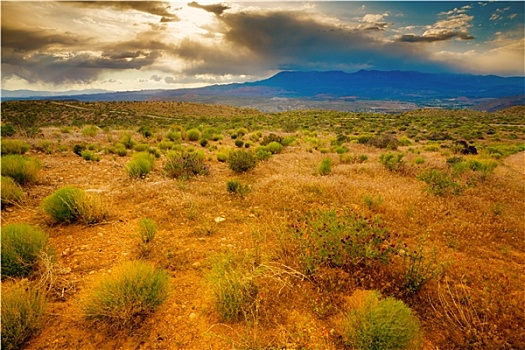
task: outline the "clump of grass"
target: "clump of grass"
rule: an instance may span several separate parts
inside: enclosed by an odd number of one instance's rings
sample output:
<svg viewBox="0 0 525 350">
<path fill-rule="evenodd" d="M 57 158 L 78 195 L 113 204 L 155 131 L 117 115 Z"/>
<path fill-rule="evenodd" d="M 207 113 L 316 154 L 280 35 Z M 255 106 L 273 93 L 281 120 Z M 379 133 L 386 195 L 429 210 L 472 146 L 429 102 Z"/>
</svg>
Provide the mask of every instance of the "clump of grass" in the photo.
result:
<svg viewBox="0 0 525 350">
<path fill-rule="evenodd" d="M 81 221 L 87 224 L 94 224 L 102 221 L 107 217 L 108 213 L 107 207 L 99 196 L 92 194 L 89 195 L 82 190 L 73 186 L 66 186 L 57 190 L 42 201 L 41 206 L 42 210 L 58 222 L 63 223 L 71 223 L 77 221 Z"/>
<path fill-rule="evenodd" d="M 2 207 L 8 205 L 19 203 L 21 202 L 24 196 L 24 192 L 20 185 L 15 182 L 11 177 L 1 176 L 1 203 Z"/>
<path fill-rule="evenodd" d="M 237 195 L 241 197 L 242 198 L 248 193 L 249 193 L 251 189 L 249 185 L 245 184 L 247 185 L 242 184 L 239 180 L 229 180 L 226 185 L 226 188 L 229 193 Z"/>
<path fill-rule="evenodd" d="M 188 179 L 200 175 L 209 175 L 209 166 L 204 163 L 204 157 L 202 153 L 194 152 L 189 152 L 181 151 L 183 152 L 172 151 L 167 154 L 167 159 L 164 165 L 164 169 L 167 176 L 173 178 Z"/>
<path fill-rule="evenodd" d="M 115 268 L 110 276 L 106 276 L 91 290 L 84 303 L 84 310 L 86 318 L 100 320 L 118 328 L 130 326 L 137 316 L 144 316 L 151 313 L 166 300 L 169 294 L 169 281 L 166 270 L 157 269 L 142 261 L 129 261 Z"/>
<path fill-rule="evenodd" d="M 271 142 L 265 146 L 267 151 L 268 151 L 273 154 L 277 154 L 282 152 L 283 148 L 284 148 L 282 144 L 278 142 L 274 141 Z"/>
<path fill-rule="evenodd" d="M 14 277 L 27 277 L 33 270 L 37 261 L 38 255 L 44 250 L 48 240 L 48 235 L 40 229 L 28 224 L 12 224 L 2 227 L 1 242 L 1 258 L 2 278 L 7 276 Z"/>
<path fill-rule="evenodd" d="M 154 220 L 149 218 L 144 218 L 140 220 L 139 225 L 138 233 L 140 238 L 143 243 L 147 243 L 152 242 L 157 232 L 158 228 L 158 227 Z"/>
<path fill-rule="evenodd" d="M 345 153 L 339 155 L 340 162 L 344 164 L 364 163 L 368 160 L 368 156 L 364 154 L 358 155 L 357 155 Z"/>
<path fill-rule="evenodd" d="M 333 210 L 328 211 L 322 210 L 308 212 L 306 217 L 294 221 L 291 226 L 292 233 L 298 244 L 300 259 L 306 273 L 313 273 L 322 266 L 331 267 L 341 267 L 345 269 L 351 269 L 358 265 L 370 265 L 376 262 L 385 263 L 389 262 L 392 255 L 397 252 L 397 245 L 391 241 L 390 233 L 376 221 L 372 221 L 358 216 L 350 211 L 337 212 Z"/>
<path fill-rule="evenodd" d="M 5 350 L 10 350 L 19 349 L 31 336 L 39 331 L 41 327 L 46 304 L 45 295 L 22 281 L 8 288 L 2 287 L 1 310 L 1 347 Z"/>
<path fill-rule="evenodd" d="M 212 265 L 211 270 L 207 277 L 209 283 L 215 297 L 215 304 L 218 312 L 221 318 L 226 321 L 236 321 L 252 313 L 255 307 L 255 302 L 258 290 L 253 280 L 253 275 L 245 272 L 243 264 L 235 259 L 230 253 L 223 253 L 211 258 Z"/>
<path fill-rule="evenodd" d="M 21 140 L 11 139 L 3 139 L 1 143 L 1 153 L 2 155 L 13 154 L 23 154 L 27 152 L 30 148 L 30 145 L 26 142 Z"/>
<path fill-rule="evenodd" d="M 97 135 L 99 130 L 99 129 L 97 126 L 93 125 L 86 125 L 82 130 L 82 135 L 88 137 L 93 137 Z"/>
<path fill-rule="evenodd" d="M 125 167 L 126 172 L 130 178 L 142 178 L 149 174 L 153 168 L 154 163 L 155 159 L 155 156 L 146 152 L 141 152 L 134 154 L 132 160 L 127 163 Z"/>
<path fill-rule="evenodd" d="M 372 291 L 364 296 L 360 306 L 350 311 L 347 315 L 343 337 L 345 343 L 353 348 L 363 350 L 412 350 L 421 348 L 421 339 L 420 322 L 409 307 L 408 307 L 400 300 L 391 297 L 381 298 L 380 292 Z"/>
<path fill-rule="evenodd" d="M 267 150 L 265 146 L 261 146 L 261 147 L 256 148 L 256 158 L 261 161 L 265 161 L 269 160 L 272 155 L 272 153 L 271 152 Z"/>
<path fill-rule="evenodd" d="M 324 176 L 328 175 L 331 173 L 332 169 L 332 160 L 329 158 L 324 158 L 321 162 L 318 168 L 318 171 L 319 175 Z"/>
<path fill-rule="evenodd" d="M 125 133 L 121 138 L 119 143 L 120 143 L 124 145 L 126 149 L 132 149 L 133 147 L 136 143 L 133 139 L 131 134 L 129 133 Z"/>
<path fill-rule="evenodd" d="M 364 202 L 367 207 L 371 210 L 378 208 L 383 202 L 383 198 L 380 194 L 377 198 L 373 198 L 375 197 L 369 195 L 365 195 L 365 196 L 363 199 Z"/>
<path fill-rule="evenodd" d="M 36 159 L 20 155 L 7 155 L 1 157 L 1 172 L 2 176 L 8 176 L 14 179 L 18 183 L 22 185 L 36 182 L 38 174 L 42 167 L 40 162 Z"/>
<path fill-rule="evenodd" d="M 237 173 L 243 173 L 248 171 L 256 167 L 257 163 L 257 158 L 253 152 L 241 150 L 232 150 L 230 153 L 227 161 L 230 169 Z"/>
<path fill-rule="evenodd" d="M 187 136 L 188 141 L 197 141 L 201 138 L 201 134 L 199 130 L 197 129 L 189 129 L 191 130 L 187 130 L 186 136 Z"/>
</svg>

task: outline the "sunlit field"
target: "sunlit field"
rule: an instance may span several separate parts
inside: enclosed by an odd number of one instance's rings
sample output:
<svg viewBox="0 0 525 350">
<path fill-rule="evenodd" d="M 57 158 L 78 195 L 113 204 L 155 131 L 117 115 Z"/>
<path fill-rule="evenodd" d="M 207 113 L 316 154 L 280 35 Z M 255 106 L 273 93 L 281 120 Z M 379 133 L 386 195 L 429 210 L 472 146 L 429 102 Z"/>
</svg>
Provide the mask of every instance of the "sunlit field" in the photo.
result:
<svg viewBox="0 0 525 350">
<path fill-rule="evenodd" d="M 525 193 L 525 108 L 515 107 L 492 113 L 463 110 L 422 109 L 401 114 L 350 113 L 330 111 L 294 111 L 272 114 L 226 106 L 171 102 L 92 102 L 2 102 L 2 348 L 57 349 L 525 349 L 524 233 Z M 14 296 L 27 293 L 31 311 L 23 322 L 11 314 L 22 307 Z"/>
</svg>

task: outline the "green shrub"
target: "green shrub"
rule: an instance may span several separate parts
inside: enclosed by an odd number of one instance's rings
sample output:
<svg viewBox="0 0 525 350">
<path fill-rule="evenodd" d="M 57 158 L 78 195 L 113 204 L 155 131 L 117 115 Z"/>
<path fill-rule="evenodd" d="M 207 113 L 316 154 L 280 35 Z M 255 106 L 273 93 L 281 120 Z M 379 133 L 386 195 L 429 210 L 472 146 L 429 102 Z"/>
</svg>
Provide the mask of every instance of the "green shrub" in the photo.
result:
<svg viewBox="0 0 525 350">
<path fill-rule="evenodd" d="M 37 260 L 39 254 L 44 250 L 48 240 L 48 235 L 40 229 L 27 224 L 12 224 L 2 227 L 1 242 L 1 269 L 2 277 L 26 277 L 32 272 Z"/>
<path fill-rule="evenodd" d="M 144 136 L 145 138 L 149 138 L 154 135 L 153 134 L 153 133 L 150 126 L 148 125 L 142 125 L 138 130 L 138 132 Z"/>
<path fill-rule="evenodd" d="M 332 160 L 329 158 L 324 158 L 321 162 L 318 168 L 318 172 L 321 176 L 325 176 L 330 174 L 332 170 Z"/>
<path fill-rule="evenodd" d="M 38 143 L 35 147 L 35 149 L 46 154 L 52 154 L 54 150 L 54 144 L 47 140 L 42 140 L 38 142 Z"/>
<path fill-rule="evenodd" d="M 283 149 L 284 148 L 283 145 L 275 141 L 273 141 L 266 145 L 266 150 L 274 154 L 280 153 Z"/>
<path fill-rule="evenodd" d="M 93 125 L 86 125 L 82 130 L 83 137 L 84 136 L 89 137 L 93 137 L 97 135 L 99 129 L 97 126 Z"/>
<path fill-rule="evenodd" d="M 127 163 L 125 167 L 126 172 L 130 178 L 142 178 L 149 174 L 153 168 L 155 160 L 155 156 L 146 152 L 140 152 L 135 154 L 134 153 L 132 160 Z"/>
<path fill-rule="evenodd" d="M 209 166 L 203 162 L 203 154 L 194 152 L 191 153 L 187 152 L 180 152 L 172 151 L 167 154 L 167 159 L 164 165 L 164 169 L 168 177 L 175 178 L 189 179 L 189 178 L 200 175 L 209 175 Z"/>
<path fill-rule="evenodd" d="M 271 143 L 272 142 L 276 142 L 280 144 L 282 144 L 282 142 L 283 138 L 273 133 L 269 133 L 271 134 L 264 136 L 262 141 L 259 143 L 263 146 L 265 146 Z"/>
<path fill-rule="evenodd" d="M 82 190 L 73 186 L 66 186 L 57 190 L 42 201 L 41 206 L 42 210 L 58 222 L 63 223 L 71 223 L 79 220 L 87 224 L 94 224 L 102 221 L 108 216 L 108 211 L 106 206 L 100 197 L 94 194 L 87 194 Z"/>
<path fill-rule="evenodd" d="M 73 148 L 73 152 L 79 156 L 81 156 L 82 151 L 86 150 L 87 148 L 85 144 L 75 144 Z"/>
<path fill-rule="evenodd" d="M 2 123 L 0 127 L 0 131 L 2 139 L 4 137 L 13 136 L 16 132 L 15 128 L 11 125 L 9 124 L 4 124 Z"/>
<path fill-rule="evenodd" d="M 187 131 L 187 137 L 188 141 L 197 141 L 201 138 L 201 134 L 199 130 L 194 128 Z"/>
<path fill-rule="evenodd" d="M 231 254 L 225 253 L 212 257 L 211 262 L 211 272 L 206 276 L 215 298 L 215 304 L 218 312 L 221 318 L 226 321 L 237 321 L 243 316 L 245 317 L 253 312 L 255 308 L 255 303 L 258 290 L 253 280 L 253 275 L 245 272 L 243 263 L 234 259 Z"/>
<path fill-rule="evenodd" d="M 89 161 L 100 161 L 100 156 L 96 154 L 92 151 L 88 150 L 85 150 L 81 152 L 81 156 L 84 160 Z"/>
<path fill-rule="evenodd" d="M 261 161 L 265 161 L 269 160 L 272 155 L 272 153 L 267 150 L 266 147 L 262 146 L 256 149 L 256 158 Z"/>
<path fill-rule="evenodd" d="M 417 176 L 418 179 L 427 183 L 428 187 L 425 189 L 428 193 L 439 196 L 444 196 L 448 194 L 452 194 L 457 195 L 461 194 L 462 188 L 459 184 L 455 182 L 453 178 L 446 173 L 442 171 L 434 169 L 426 169 Z"/>
<path fill-rule="evenodd" d="M 127 150 L 124 144 L 120 143 L 116 143 L 114 146 L 109 148 L 108 151 L 113 154 L 117 154 L 117 155 L 122 157 L 127 155 Z"/>
<path fill-rule="evenodd" d="M 20 203 L 24 196 L 23 189 L 10 177 L 5 176 L 1 176 L 1 203 L 2 207 L 11 204 Z"/>
<path fill-rule="evenodd" d="M 140 220 L 139 225 L 139 231 L 138 229 L 140 239 L 143 243 L 147 243 L 151 242 L 154 238 L 158 229 L 158 227 L 154 220 L 149 218 L 144 218 Z"/>
<path fill-rule="evenodd" d="M 199 143 L 201 146 L 202 147 L 206 147 L 208 144 L 208 140 L 206 139 L 201 139 L 199 142 Z"/>
<path fill-rule="evenodd" d="M 149 145 L 147 144 L 137 144 L 133 146 L 133 150 L 137 152 L 145 152 L 149 149 Z"/>
<path fill-rule="evenodd" d="M 30 148 L 30 145 L 26 142 L 21 140 L 9 139 L 2 139 L 1 144 L 1 153 L 2 155 L 13 154 L 23 154 L 27 152 Z"/>
<path fill-rule="evenodd" d="M 387 169 L 390 171 L 397 171 L 402 170 L 404 166 L 404 162 L 403 160 L 404 154 L 400 153 L 395 154 L 389 153 L 385 153 L 387 154 L 381 154 L 379 159 L 381 164 Z"/>
<path fill-rule="evenodd" d="M 169 141 L 174 142 L 179 142 L 179 144 L 182 139 L 182 135 L 180 132 L 174 131 L 169 131 L 166 135 L 166 137 Z"/>
<path fill-rule="evenodd" d="M 361 350 L 412 350 L 419 349 L 421 345 L 421 338 L 420 325 L 419 321 L 410 308 L 406 306 L 403 302 L 392 297 L 382 298 L 379 292 L 373 290 L 365 299 L 363 305 L 349 312 L 346 319 L 345 330 L 343 336 L 345 343 L 353 348 Z"/>
<path fill-rule="evenodd" d="M 299 255 L 306 273 L 313 273 L 318 268 L 322 266 L 350 269 L 357 265 L 369 265 L 375 262 L 386 263 L 390 260 L 391 255 L 397 251 L 396 245 L 390 241 L 390 233 L 377 222 L 360 217 L 349 211 L 338 213 L 334 210 L 328 211 L 319 210 L 308 213 L 306 217 L 293 222 L 291 229 L 299 247 Z"/>
<path fill-rule="evenodd" d="M 2 176 L 8 176 L 12 178 L 17 182 L 22 185 L 28 183 L 32 183 L 36 182 L 38 174 L 42 167 L 40 162 L 36 159 L 25 156 L 17 155 L 9 155 L 1 157 L 1 172 Z"/>
<path fill-rule="evenodd" d="M 11 350 L 20 349 L 25 341 L 40 330 L 45 309 L 46 303 L 44 294 L 22 282 L 7 288 L 2 287 L 1 310 L 1 348 L 5 350 Z"/>
<path fill-rule="evenodd" d="M 383 198 L 380 194 L 377 198 L 375 198 L 369 195 L 366 195 L 363 200 L 366 206 L 370 209 L 375 209 L 380 206 L 383 202 Z"/>
<path fill-rule="evenodd" d="M 242 148 L 244 145 L 244 141 L 240 139 L 236 139 L 234 143 L 238 148 Z"/>
<path fill-rule="evenodd" d="M 228 164 L 230 169 L 237 173 L 243 173 L 256 167 L 257 163 L 257 158 L 253 152 L 241 150 L 234 150 L 230 152 L 228 159 Z"/>
<path fill-rule="evenodd" d="M 167 271 L 156 269 L 143 261 L 129 261 L 115 268 L 110 276 L 106 276 L 91 290 L 84 303 L 84 311 L 87 319 L 98 319 L 118 328 L 132 325 L 135 317 L 151 313 L 166 300 L 169 294 L 169 283 Z"/>
<path fill-rule="evenodd" d="M 417 157 L 415 160 L 415 164 L 418 165 L 420 165 L 424 163 L 425 161 L 426 160 L 422 157 Z"/>
<path fill-rule="evenodd" d="M 243 185 L 240 181 L 236 180 L 229 180 L 226 185 L 226 188 L 229 193 L 239 195 L 237 196 L 244 197 L 250 190 L 250 186 L 248 185 Z"/>
</svg>

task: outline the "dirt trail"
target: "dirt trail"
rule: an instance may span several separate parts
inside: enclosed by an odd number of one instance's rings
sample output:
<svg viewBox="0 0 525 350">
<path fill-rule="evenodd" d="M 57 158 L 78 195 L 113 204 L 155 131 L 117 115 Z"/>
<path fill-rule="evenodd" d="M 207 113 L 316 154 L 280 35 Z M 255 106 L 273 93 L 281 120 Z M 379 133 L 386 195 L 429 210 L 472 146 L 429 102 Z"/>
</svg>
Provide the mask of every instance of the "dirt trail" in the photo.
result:
<svg viewBox="0 0 525 350">
<path fill-rule="evenodd" d="M 520 152 L 516 154 L 512 155 L 508 157 L 504 160 L 505 165 L 506 165 L 524 175 L 525 175 L 525 150 L 524 152 Z"/>
</svg>

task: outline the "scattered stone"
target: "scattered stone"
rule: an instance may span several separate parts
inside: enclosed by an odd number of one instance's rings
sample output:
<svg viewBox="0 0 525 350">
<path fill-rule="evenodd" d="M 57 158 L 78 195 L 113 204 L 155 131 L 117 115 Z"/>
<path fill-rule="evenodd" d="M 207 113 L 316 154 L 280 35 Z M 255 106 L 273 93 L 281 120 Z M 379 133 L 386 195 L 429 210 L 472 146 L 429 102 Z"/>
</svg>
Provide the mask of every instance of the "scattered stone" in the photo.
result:
<svg viewBox="0 0 525 350">
<path fill-rule="evenodd" d="M 224 217 L 219 217 L 221 216 L 217 217 L 213 220 L 217 223 L 218 223 L 222 222 L 226 220 Z"/>
<path fill-rule="evenodd" d="M 89 275 L 91 275 L 95 273 L 95 271 L 93 270 L 89 272 Z"/>
<path fill-rule="evenodd" d="M 192 268 L 193 267 L 197 268 L 201 266 L 201 263 L 200 262 L 196 262 L 192 264 Z"/>
<path fill-rule="evenodd" d="M 101 237 L 103 237 L 104 236 L 102 232 L 98 232 L 97 235 Z"/>
<path fill-rule="evenodd" d="M 189 319 L 192 320 L 196 318 L 196 314 L 195 313 L 191 313 L 189 316 Z"/>
</svg>

